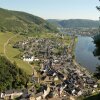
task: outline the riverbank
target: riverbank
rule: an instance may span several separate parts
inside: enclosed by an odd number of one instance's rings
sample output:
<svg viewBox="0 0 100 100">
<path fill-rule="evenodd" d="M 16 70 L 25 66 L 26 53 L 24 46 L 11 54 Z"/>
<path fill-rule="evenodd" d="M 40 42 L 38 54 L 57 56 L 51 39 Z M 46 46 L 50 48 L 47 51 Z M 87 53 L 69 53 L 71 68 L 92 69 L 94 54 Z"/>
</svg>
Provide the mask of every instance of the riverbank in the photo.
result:
<svg viewBox="0 0 100 100">
<path fill-rule="evenodd" d="M 93 91 L 91 95 L 84 98 L 84 96 L 81 96 L 76 99 L 81 100 L 85 99 L 83 100 L 89 100 L 93 98 L 99 98 L 98 97 L 98 95 L 100 92 L 99 88 L 100 90 L 100 80 L 97 80 L 98 88 L 93 90 L 94 92 Z M 90 71 L 86 68 L 81 65 L 76 61 L 76 56 L 73 60 L 73 62 L 77 67 L 79 69 L 88 76 L 92 78 L 95 77 L 93 75 L 94 73 Z M 75 45 L 76 45 L 78 41 L 77 42 L 75 41 L 74 47 L 73 51 L 75 51 Z M 75 52 L 71 55 L 74 55 L 75 57 Z M 78 38 L 77 37 L 77 39 L 78 39 Z M 93 100 L 94 100 L 95 99 L 93 99 Z M 97 100 L 98 100 L 99 99 L 97 99 Z"/>
</svg>

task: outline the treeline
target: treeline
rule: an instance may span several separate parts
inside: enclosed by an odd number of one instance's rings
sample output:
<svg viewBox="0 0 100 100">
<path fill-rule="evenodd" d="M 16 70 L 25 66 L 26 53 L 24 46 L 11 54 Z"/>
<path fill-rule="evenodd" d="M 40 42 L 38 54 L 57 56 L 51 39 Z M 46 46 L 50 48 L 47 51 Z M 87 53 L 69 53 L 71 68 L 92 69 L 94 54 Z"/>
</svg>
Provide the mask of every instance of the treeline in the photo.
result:
<svg viewBox="0 0 100 100">
<path fill-rule="evenodd" d="M 3 91 L 11 89 L 18 89 L 27 87 L 27 82 L 29 81 L 28 77 L 25 72 L 24 72 L 19 68 L 17 67 L 16 63 L 13 63 L 13 64 L 8 60 L 4 57 L 2 56 L 0 56 L 0 91 Z"/>
</svg>

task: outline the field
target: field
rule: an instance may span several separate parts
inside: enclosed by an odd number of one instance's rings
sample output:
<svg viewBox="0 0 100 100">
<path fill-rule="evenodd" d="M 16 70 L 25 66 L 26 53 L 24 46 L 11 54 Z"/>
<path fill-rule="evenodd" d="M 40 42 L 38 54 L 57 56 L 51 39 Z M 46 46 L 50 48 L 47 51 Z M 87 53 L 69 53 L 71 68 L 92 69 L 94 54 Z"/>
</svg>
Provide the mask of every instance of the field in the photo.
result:
<svg viewBox="0 0 100 100">
<path fill-rule="evenodd" d="M 32 67 L 26 62 L 24 62 L 20 59 L 16 58 L 17 55 L 21 53 L 20 52 L 18 49 L 15 49 L 12 47 L 15 42 L 25 39 L 25 37 L 21 35 L 18 35 L 14 37 L 15 34 L 11 33 L 0 33 L 0 54 L 3 55 L 4 55 L 12 62 L 16 62 L 18 66 L 19 67 L 23 70 L 29 75 L 33 74 L 32 73 Z M 5 55 L 4 53 L 4 44 L 7 43 L 5 49 Z M 9 41 L 7 44 L 8 39 Z M 14 38 L 11 38 L 12 37 Z"/>
</svg>

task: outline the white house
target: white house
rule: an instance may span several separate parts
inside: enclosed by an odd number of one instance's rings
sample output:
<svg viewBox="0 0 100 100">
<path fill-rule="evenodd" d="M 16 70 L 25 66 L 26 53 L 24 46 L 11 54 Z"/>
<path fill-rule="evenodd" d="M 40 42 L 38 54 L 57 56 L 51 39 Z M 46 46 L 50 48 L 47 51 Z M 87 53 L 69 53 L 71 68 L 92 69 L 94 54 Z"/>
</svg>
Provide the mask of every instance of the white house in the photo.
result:
<svg viewBox="0 0 100 100">
<path fill-rule="evenodd" d="M 47 90 L 44 90 L 44 94 L 42 95 L 44 99 L 50 92 L 50 88 L 48 86 Z"/>
<path fill-rule="evenodd" d="M 39 59 L 37 58 L 35 58 L 34 61 L 39 61 Z"/>
<path fill-rule="evenodd" d="M 8 91 L 4 93 L 1 93 L 0 98 L 4 99 L 10 97 L 11 97 L 12 100 L 14 97 L 18 97 L 22 95 L 23 94 L 20 90 L 20 92 L 14 91 Z"/>
<path fill-rule="evenodd" d="M 82 95 L 82 91 L 79 91 L 77 94 L 78 96 Z"/>
<path fill-rule="evenodd" d="M 30 57 L 25 58 L 24 56 L 23 61 L 31 62 L 34 61 L 34 56 Z"/>
</svg>

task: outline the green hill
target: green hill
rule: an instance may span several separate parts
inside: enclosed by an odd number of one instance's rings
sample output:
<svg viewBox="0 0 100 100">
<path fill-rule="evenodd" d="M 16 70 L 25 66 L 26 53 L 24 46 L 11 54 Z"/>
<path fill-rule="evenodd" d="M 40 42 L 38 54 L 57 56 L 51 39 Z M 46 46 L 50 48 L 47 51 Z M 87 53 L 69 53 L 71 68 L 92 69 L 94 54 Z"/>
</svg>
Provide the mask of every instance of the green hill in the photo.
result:
<svg viewBox="0 0 100 100">
<path fill-rule="evenodd" d="M 14 32 L 30 33 L 34 33 L 47 32 L 56 32 L 57 30 L 56 28 L 45 20 L 39 17 L 35 16 L 34 15 L 23 12 L 15 11 L 8 10 L 0 8 L 0 31 L 3 32 L 7 31 Z"/>
<path fill-rule="evenodd" d="M 76 19 L 64 20 L 50 19 L 47 21 L 49 22 L 56 25 L 56 26 L 66 28 L 77 28 L 81 27 L 86 28 L 97 28 L 99 25 L 99 21 L 92 20 L 80 19 Z"/>
</svg>

